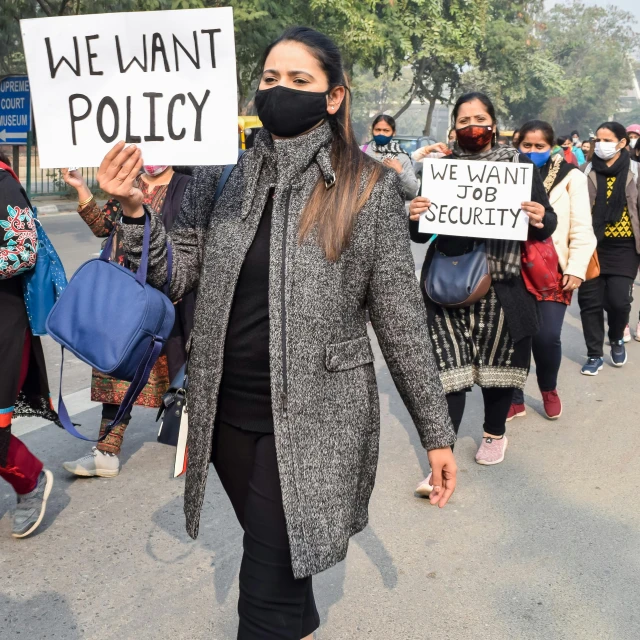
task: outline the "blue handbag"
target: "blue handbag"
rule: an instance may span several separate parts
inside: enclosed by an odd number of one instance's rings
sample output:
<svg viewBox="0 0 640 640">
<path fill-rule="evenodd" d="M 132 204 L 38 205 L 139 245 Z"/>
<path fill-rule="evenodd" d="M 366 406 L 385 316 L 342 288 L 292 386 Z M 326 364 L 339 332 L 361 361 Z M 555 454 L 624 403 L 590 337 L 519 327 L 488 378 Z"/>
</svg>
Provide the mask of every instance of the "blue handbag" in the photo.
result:
<svg viewBox="0 0 640 640">
<path fill-rule="evenodd" d="M 34 216 L 38 237 L 37 261 L 35 267 L 24 274 L 22 278 L 24 299 L 32 334 L 36 336 L 46 335 L 46 320 L 54 305 L 66 287 L 67 281 L 64 269 L 59 257 L 37 217 L 34 209 Z"/>
<path fill-rule="evenodd" d="M 47 319 L 46 328 L 50 336 L 62 346 L 63 359 L 65 348 L 92 367 L 117 379 L 131 383 L 116 416 L 106 429 L 105 437 L 116 424 L 128 413 L 147 382 L 151 371 L 173 327 L 175 316 L 174 306 L 165 294 L 146 283 L 150 238 L 150 219 L 145 215 L 142 255 L 139 268 L 135 273 L 109 260 L 114 234 L 110 236 L 99 258 L 88 261 L 77 270 Z M 77 438 L 93 441 L 79 433 L 72 424 L 62 398 L 62 363 L 58 414 L 63 427 Z"/>
</svg>

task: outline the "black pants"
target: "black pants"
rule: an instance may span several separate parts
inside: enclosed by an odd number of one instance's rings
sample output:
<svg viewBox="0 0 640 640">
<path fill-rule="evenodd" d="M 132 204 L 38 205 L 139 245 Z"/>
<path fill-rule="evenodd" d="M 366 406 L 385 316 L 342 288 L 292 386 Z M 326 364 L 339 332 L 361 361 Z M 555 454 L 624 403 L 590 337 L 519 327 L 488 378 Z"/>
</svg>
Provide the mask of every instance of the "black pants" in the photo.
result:
<svg viewBox="0 0 640 640">
<path fill-rule="evenodd" d="M 604 311 L 607 310 L 609 329 L 608 333 L 610 341 L 617 341 L 623 339 L 624 329 L 629 322 L 632 300 L 633 278 L 624 276 L 602 275 L 597 278 L 583 283 L 578 292 L 578 299 L 588 356 L 598 358 L 603 356 L 604 332 Z"/>
<path fill-rule="evenodd" d="M 541 301 L 537 302 L 542 318 L 542 324 L 539 332 L 532 339 L 532 351 L 536 367 L 536 373 L 539 389 L 543 391 L 554 391 L 557 387 L 557 380 L 562 358 L 561 334 L 567 305 L 558 302 L 548 301 Z M 513 402 L 517 404 L 524 404 L 524 392 L 520 389 L 515 389 L 513 398 Z"/>
<path fill-rule="evenodd" d="M 512 401 L 514 389 L 510 387 L 506 388 L 493 387 L 491 388 L 482 388 L 485 416 L 483 430 L 487 433 L 498 437 L 504 435 L 506 431 L 506 420 Z M 453 423 L 454 429 L 457 434 L 463 417 L 468 389 L 450 393 L 446 395 L 450 417 Z"/>
<path fill-rule="evenodd" d="M 119 409 L 120 405 L 113 404 L 103 403 L 102 414 L 102 419 L 114 420 L 116 416 Z M 131 419 L 131 414 L 130 412 L 122 418 L 122 423 L 128 425 Z"/>
<path fill-rule="evenodd" d="M 320 627 L 312 589 L 312 578 L 294 579 L 276 456 L 274 435 L 245 431 L 223 423 L 217 423 L 214 431 L 212 461 L 244 531 L 243 544 L 244 552 L 239 575 L 240 590 L 238 608 L 240 618 L 237 640 L 300 640 Z"/>
</svg>

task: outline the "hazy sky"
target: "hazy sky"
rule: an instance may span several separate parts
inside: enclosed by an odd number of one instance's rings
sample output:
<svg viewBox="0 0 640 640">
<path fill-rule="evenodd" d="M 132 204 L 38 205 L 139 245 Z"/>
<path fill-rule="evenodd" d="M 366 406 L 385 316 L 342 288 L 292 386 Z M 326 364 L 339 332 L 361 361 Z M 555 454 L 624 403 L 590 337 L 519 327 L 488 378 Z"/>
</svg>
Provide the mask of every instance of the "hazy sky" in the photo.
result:
<svg viewBox="0 0 640 640">
<path fill-rule="evenodd" d="M 640 0 L 584 0 L 586 4 L 598 5 L 603 6 L 614 5 L 631 13 L 635 16 L 638 21 L 637 29 L 640 27 Z M 555 4 L 561 4 L 563 3 L 552 0 L 546 0 L 546 6 L 549 7 Z"/>
</svg>

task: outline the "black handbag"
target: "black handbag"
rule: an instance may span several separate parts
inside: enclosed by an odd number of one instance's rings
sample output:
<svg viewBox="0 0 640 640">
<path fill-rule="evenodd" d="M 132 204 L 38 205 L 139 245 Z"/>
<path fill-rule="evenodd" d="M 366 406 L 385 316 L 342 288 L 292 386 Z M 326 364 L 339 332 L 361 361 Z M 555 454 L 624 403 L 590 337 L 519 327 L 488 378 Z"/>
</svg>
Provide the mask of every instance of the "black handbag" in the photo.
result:
<svg viewBox="0 0 640 640">
<path fill-rule="evenodd" d="M 187 364 L 185 363 L 181 368 L 174 378 L 167 393 L 164 394 L 160 408 L 157 415 L 156 422 L 162 417 L 162 421 L 160 427 L 157 438 L 158 442 L 172 446 L 177 446 L 182 418 L 182 414 L 186 407 L 186 402 L 188 386 L 188 376 L 186 372 Z"/>
<path fill-rule="evenodd" d="M 491 285 L 491 277 L 489 271 L 485 243 L 476 243 L 471 252 L 458 256 L 447 256 L 436 250 L 424 283 L 427 295 L 437 305 L 449 308 L 462 308 L 472 306 L 489 292 Z"/>
</svg>

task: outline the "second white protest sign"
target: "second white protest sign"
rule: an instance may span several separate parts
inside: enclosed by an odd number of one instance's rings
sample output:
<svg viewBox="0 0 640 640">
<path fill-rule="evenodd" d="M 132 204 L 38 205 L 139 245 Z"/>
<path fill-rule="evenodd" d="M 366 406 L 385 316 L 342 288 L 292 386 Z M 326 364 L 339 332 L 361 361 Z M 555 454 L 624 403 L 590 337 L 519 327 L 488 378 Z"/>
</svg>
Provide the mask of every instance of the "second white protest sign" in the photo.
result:
<svg viewBox="0 0 640 640">
<path fill-rule="evenodd" d="M 485 238 L 527 240 L 529 228 L 529 217 L 521 208 L 522 202 L 531 200 L 533 164 L 523 163 L 428 159 L 424 161 L 422 195 L 430 199 L 431 208 L 420 217 L 419 232 L 424 233 Z"/>
<path fill-rule="evenodd" d="M 41 167 L 97 166 L 108 150 L 119 140 L 140 145 L 146 164 L 196 165 L 229 164 L 237 161 L 237 89 L 233 13 L 231 8 L 119 13 L 28 19 L 20 22 L 31 88 Z"/>
</svg>

